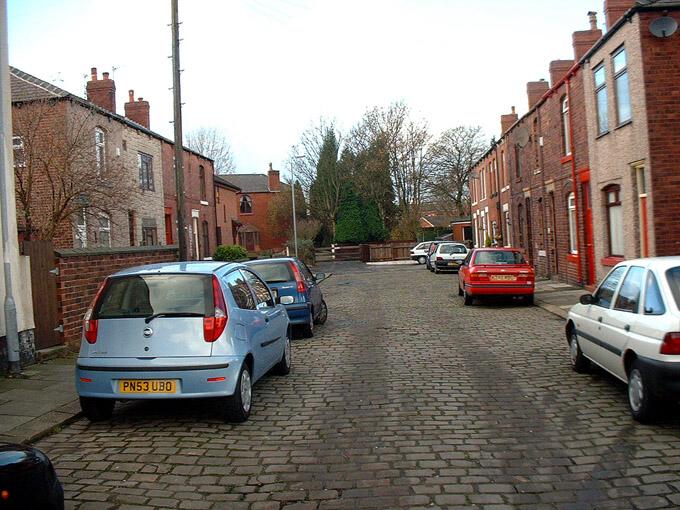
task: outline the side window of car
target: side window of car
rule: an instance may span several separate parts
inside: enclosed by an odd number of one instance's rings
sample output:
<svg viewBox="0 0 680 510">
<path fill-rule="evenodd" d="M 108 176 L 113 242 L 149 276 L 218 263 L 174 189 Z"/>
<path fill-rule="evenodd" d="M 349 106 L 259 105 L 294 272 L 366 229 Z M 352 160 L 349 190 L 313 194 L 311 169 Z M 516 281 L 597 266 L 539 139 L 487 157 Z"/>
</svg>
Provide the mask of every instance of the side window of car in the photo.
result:
<svg viewBox="0 0 680 510">
<path fill-rule="evenodd" d="M 268 307 L 273 307 L 275 304 L 270 291 L 266 284 L 252 272 L 245 270 L 241 270 L 242 273 L 255 294 L 258 308 L 265 306 Z"/>
<path fill-rule="evenodd" d="M 642 267 L 632 266 L 626 275 L 616 300 L 614 307 L 617 310 L 635 313 L 638 312 L 640 298 L 643 280 L 644 270 Z"/>
<path fill-rule="evenodd" d="M 469 266 L 472 256 L 473 252 L 471 251 L 469 251 L 467 255 L 462 264 L 467 266 L 468 264 Z"/>
<path fill-rule="evenodd" d="M 233 271 L 224 277 L 223 280 L 229 288 L 237 306 L 242 309 L 254 310 L 256 307 L 255 300 L 251 291 L 242 274 L 238 271 Z"/>
<path fill-rule="evenodd" d="M 666 310 L 656 278 L 653 272 L 649 271 L 647 275 L 646 284 L 644 306 L 644 315 L 661 315 L 665 314 Z"/>
<path fill-rule="evenodd" d="M 314 281 L 314 277 L 312 272 L 311 271 L 306 265 L 304 262 L 300 261 L 298 265 L 301 269 L 304 278 L 309 281 L 312 282 Z"/>
<path fill-rule="evenodd" d="M 595 294 L 595 305 L 605 308 L 609 308 L 613 297 L 617 287 L 626 269 L 626 266 L 620 266 L 611 271 L 599 287 Z"/>
</svg>

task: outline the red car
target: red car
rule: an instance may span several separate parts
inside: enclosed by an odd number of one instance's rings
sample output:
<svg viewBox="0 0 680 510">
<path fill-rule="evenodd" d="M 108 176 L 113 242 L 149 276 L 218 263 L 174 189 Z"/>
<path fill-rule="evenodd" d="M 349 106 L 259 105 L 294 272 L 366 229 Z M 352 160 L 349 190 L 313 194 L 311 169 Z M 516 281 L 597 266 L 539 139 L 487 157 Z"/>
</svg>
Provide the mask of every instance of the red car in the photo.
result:
<svg viewBox="0 0 680 510">
<path fill-rule="evenodd" d="M 533 304 L 534 293 L 535 275 L 533 267 L 527 263 L 519 250 L 510 248 L 482 248 L 472 250 L 464 261 L 459 270 L 459 295 L 464 297 L 464 305 L 471 305 L 474 298 L 485 296 L 522 296 L 527 304 Z"/>
</svg>

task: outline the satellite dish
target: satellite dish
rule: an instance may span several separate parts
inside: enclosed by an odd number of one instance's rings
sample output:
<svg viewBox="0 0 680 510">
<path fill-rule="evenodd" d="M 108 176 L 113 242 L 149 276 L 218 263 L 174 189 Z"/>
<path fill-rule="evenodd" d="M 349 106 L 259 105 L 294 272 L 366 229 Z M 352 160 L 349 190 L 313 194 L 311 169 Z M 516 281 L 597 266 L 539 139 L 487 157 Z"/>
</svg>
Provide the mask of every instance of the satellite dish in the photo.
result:
<svg viewBox="0 0 680 510">
<path fill-rule="evenodd" d="M 653 20 L 650 24 L 649 29 L 652 34 L 657 37 L 661 38 L 665 38 L 669 37 L 675 33 L 678 27 L 678 22 L 673 18 L 668 16 L 664 16 Z"/>
<path fill-rule="evenodd" d="M 524 126 L 520 126 L 517 130 L 516 137 L 517 146 L 518 145 L 522 148 L 526 146 L 529 141 L 530 135 L 528 131 Z"/>
</svg>

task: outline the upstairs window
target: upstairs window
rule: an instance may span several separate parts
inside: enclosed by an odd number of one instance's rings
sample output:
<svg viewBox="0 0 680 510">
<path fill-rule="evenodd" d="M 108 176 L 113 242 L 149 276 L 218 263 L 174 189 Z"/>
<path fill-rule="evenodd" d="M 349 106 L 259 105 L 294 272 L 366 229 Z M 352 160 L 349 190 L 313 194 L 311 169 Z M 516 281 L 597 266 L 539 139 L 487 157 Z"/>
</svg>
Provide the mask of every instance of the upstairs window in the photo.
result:
<svg viewBox="0 0 680 510">
<path fill-rule="evenodd" d="M 485 173 L 484 169 L 480 169 L 480 187 L 481 195 L 480 197 L 482 200 L 486 198 L 486 180 Z"/>
<path fill-rule="evenodd" d="M 240 200 L 240 213 L 245 214 L 251 214 L 252 212 L 252 200 L 250 196 L 248 195 L 243 195 Z"/>
<path fill-rule="evenodd" d="M 110 218 L 106 215 L 103 214 L 99 216 L 98 221 L 97 244 L 102 247 L 111 247 L 111 225 Z"/>
<path fill-rule="evenodd" d="M 594 71 L 594 83 L 595 87 L 598 135 L 602 135 L 608 132 L 609 128 L 608 119 L 608 99 L 606 83 L 606 77 L 604 65 L 600 64 Z"/>
<path fill-rule="evenodd" d="M 521 176 L 521 170 L 520 154 L 520 150 L 518 145 L 517 144 L 514 148 L 515 156 L 515 172 L 516 178 L 520 178 Z"/>
<path fill-rule="evenodd" d="M 206 183 L 205 170 L 204 168 L 201 164 L 199 167 L 200 193 L 200 196 L 202 201 L 206 201 L 207 199 Z"/>
<path fill-rule="evenodd" d="M 141 189 L 145 190 L 154 191 L 153 162 L 153 156 L 140 152 L 138 155 L 139 179 Z"/>
<path fill-rule="evenodd" d="M 571 136 L 569 114 L 569 104 L 567 96 L 565 95 L 562 100 L 561 104 L 562 108 L 562 118 L 563 140 L 563 151 L 565 156 L 571 155 Z"/>
<path fill-rule="evenodd" d="M 14 157 L 14 165 L 17 167 L 22 168 L 26 166 L 26 161 L 24 143 L 22 136 L 13 136 L 12 138 Z"/>
<path fill-rule="evenodd" d="M 622 48 L 613 55 L 613 64 L 615 88 L 617 113 L 617 121 L 619 125 L 623 124 L 631 120 L 632 115 L 631 108 L 629 85 L 627 70 L 627 58 L 625 48 Z"/>
<path fill-rule="evenodd" d="M 105 133 L 101 128 L 97 127 L 95 129 L 95 165 L 98 176 L 105 168 Z"/>
</svg>

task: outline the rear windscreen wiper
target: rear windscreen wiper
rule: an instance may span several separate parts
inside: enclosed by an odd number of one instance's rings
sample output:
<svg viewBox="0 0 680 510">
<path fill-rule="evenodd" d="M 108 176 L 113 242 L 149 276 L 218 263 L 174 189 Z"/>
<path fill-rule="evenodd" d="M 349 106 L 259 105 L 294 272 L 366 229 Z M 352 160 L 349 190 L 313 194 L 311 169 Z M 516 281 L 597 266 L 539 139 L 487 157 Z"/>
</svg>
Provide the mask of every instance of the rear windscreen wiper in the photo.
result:
<svg viewBox="0 0 680 510">
<path fill-rule="evenodd" d="M 194 312 L 163 312 L 159 313 L 155 313 L 145 318 L 145 323 L 149 323 L 153 320 L 158 317 L 204 317 L 205 315 L 200 313 Z"/>
</svg>

